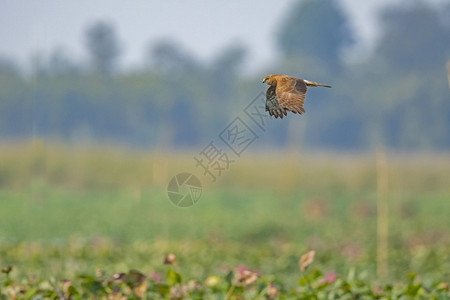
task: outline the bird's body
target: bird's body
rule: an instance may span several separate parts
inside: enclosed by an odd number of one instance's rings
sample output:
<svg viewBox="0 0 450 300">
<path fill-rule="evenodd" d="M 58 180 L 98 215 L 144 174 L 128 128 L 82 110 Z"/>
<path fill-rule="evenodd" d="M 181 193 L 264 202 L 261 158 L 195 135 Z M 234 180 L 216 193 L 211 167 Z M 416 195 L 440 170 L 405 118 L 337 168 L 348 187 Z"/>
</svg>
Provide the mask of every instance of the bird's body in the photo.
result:
<svg viewBox="0 0 450 300">
<path fill-rule="evenodd" d="M 267 83 L 269 86 L 266 93 L 266 109 L 272 117 L 273 116 L 282 118 L 287 115 L 287 111 L 301 114 L 305 113 L 305 109 L 303 107 L 307 90 L 307 86 L 314 86 L 312 87 L 321 86 L 331 88 L 331 86 L 318 83 L 293 77 L 291 76 L 278 74 L 276 75 L 268 75 L 263 79 L 263 83 Z"/>
</svg>

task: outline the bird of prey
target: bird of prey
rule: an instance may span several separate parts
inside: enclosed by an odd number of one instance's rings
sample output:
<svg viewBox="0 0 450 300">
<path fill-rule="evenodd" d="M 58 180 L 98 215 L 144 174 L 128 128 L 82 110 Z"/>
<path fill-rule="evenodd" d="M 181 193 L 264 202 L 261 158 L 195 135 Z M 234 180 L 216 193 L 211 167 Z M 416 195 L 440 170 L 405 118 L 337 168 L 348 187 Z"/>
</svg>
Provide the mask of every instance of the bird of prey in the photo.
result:
<svg viewBox="0 0 450 300">
<path fill-rule="evenodd" d="M 279 74 L 277 75 L 269 75 L 264 78 L 262 82 L 268 84 L 269 86 L 266 93 L 266 105 L 265 109 L 272 116 L 278 117 L 282 118 L 287 115 L 287 111 L 302 114 L 306 112 L 303 107 L 307 90 L 307 86 L 311 86 L 315 87 L 320 86 L 330 88 L 332 86 L 293 77 L 286 75 Z"/>
</svg>

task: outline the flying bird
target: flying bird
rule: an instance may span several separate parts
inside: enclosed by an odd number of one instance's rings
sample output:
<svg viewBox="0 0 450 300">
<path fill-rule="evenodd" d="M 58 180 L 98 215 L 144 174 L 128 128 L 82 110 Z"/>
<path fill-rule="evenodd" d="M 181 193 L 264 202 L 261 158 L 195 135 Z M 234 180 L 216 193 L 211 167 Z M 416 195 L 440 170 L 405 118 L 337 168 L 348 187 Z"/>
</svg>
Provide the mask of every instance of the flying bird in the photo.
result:
<svg viewBox="0 0 450 300">
<path fill-rule="evenodd" d="M 315 87 L 319 86 L 331 88 L 331 86 L 319 83 L 297 78 L 286 75 L 279 74 L 277 75 L 269 75 L 265 77 L 262 82 L 268 84 L 269 86 L 266 93 L 266 105 L 265 109 L 272 116 L 278 117 L 282 118 L 287 115 L 287 111 L 302 114 L 306 112 L 303 107 L 307 90 L 307 86 Z"/>
</svg>

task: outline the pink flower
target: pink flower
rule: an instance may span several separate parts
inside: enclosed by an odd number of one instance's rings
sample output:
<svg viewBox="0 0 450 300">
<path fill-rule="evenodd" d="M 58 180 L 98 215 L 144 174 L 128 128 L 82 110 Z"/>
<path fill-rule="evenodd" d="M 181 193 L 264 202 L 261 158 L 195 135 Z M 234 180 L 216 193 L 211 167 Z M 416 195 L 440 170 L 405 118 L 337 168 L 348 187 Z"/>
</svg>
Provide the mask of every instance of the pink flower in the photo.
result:
<svg viewBox="0 0 450 300">
<path fill-rule="evenodd" d="M 256 270 L 251 270 L 245 265 L 241 265 L 237 267 L 236 268 L 236 284 L 245 286 L 249 285 L 253 283 L 257 280 L 260 275 L 260 272 Z"/>
<path fill-rule="evenodd" d="M 330 284 L 335 282 L 336 281 L 338 277 L 336 273 L 334 271 L 330 271 L 326 273 L 324 277 L 324 281 Z"/>
<path fill-rule="evenodd" d="M 160 283 L 162 281 L 162 277 L 163 277 L 161 273 L 156 271 L 152 272 L 149 276 L 149 280 L 150 279 L 156 283 Z"/>
<path fill-rule="evenodd" d="M 377 286 L 373 288 L 373 290 L 374 294 L 378 295 L 382 295 L 383 293 L 383 291 L 381 287 Z"/>
</svg>

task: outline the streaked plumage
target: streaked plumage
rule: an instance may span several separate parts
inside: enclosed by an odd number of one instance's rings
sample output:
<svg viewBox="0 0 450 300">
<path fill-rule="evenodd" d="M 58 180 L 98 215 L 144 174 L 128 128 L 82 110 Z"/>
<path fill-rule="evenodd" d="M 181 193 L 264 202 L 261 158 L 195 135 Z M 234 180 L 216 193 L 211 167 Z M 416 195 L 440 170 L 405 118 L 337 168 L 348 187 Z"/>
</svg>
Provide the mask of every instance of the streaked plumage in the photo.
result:
<svg viewBox="0 0 450 300">
<path fill-rule="evenodd" d="M 331 86 L 305 80 L 285 75 L 277 74 L 279 75 L 268 75 L 263 79 L 263 83 L 267 83 L 269 86 L 266 93 L 266 109 L 272 117 L 273 116 L 282 118 L 287 115 L 287 111 L 302 114 L 306 112 L 303 107 L 307 90 L 307 86 L 321 86 L 331 88 Z"/>
</svg>

